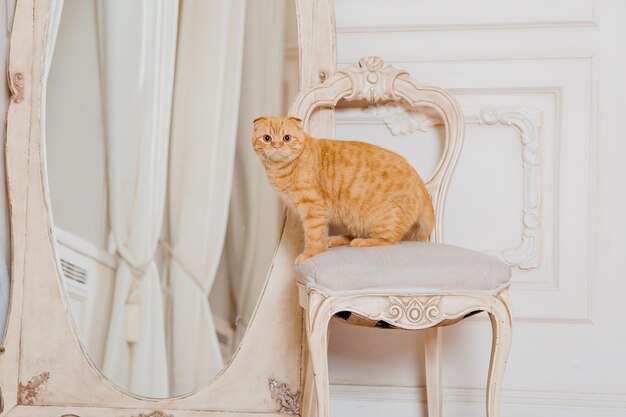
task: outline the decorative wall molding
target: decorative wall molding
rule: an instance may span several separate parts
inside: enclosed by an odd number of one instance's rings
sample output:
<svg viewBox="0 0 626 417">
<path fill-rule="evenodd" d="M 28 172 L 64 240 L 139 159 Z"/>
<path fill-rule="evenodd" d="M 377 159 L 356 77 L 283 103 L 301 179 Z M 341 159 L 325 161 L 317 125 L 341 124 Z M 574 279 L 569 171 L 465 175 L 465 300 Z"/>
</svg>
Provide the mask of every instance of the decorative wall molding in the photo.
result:
<svg viewBox="0 0 626 417">
<path fill-rule="evenodd" d="M 425 132 L 434 127 L 442 124 L 437 112 L 433 109 L 428 107 L 412 107 L 404 103 L 393 102 L 385 104 L 375 104 L 364 109 L 365 112 L 381 118 L 394 137 L 413 133 L 417 131 Z"/>
<path fill-rule="evenodd" d="M 281 414 L 296 415 L 300 415 L 300 392 L 298 391 L 294 393 L 291 392 L 285 383 L 281 383 L 273 379 L 268 379 L 268 385 L 272 399 L 276 401 L 280 407 L 279 411 Z"/>
<path fill-rule="evenodd" d="M 528 0 L 517 6 L 514 14 L 503 3 L 491 0 L 475 0 L 471 8 L 459 7 L 450 7 L 455 1 L 433 2 L 426 4 L 409 0 L 396 0 L 391 8 L 387 2 L 378 0 L 335 0 L 338 36 L 366 36 L 375 37 L 383 33 L 406 35 L 412 32 L 479 31 L 512 30 L 548 28 L 581 28 L 598 26 L 593 10 L 593 0 L 569 0 L 567 10 L 563 10 L 559 3 L 542 2 L 541 0 Z M 396 6 L 403 13 L 393 13 Z"/>
<path fill-rule="evenodd" d="M 540 153 L 540 129 L 542 125 L 542 115 L 539 110 L 529 107 L 505 107 L 496 109 L 486 108 L 464 108 L 466 125 L 484 125 L 489 126 L 500 125 L 513 127 L 519 132 L 522 146 L 523 188 L 522 228 L 521 242 L 517 247 L 498 251 L 487 251 L 495 255 L 511 266 L 526 270 L 537 268 L 540 262 L 541 248 L 541 223 L 539 215 L 541 190 Z M 404 103 L 375 104 L 364 109 L 365 112 L 381 118 L 394 137 L 409 134 L 419 131 L 425 131 L 441 124 L 441 120 L 434 110 L 423 108 L 414 108 Z"/>
<path fill-rule="evenodd" d="M 31 378 L 26 384 L 20 382 L 18 386 L 18 404 L 25 405 L 32 405 L 36 404 L 39 395 L 46 387 L 46 385 L 50 377 L 50 372 L 44 372 L 40 374 Z"/>
<path fill-rule="evenodd" d="M 626 396 L 622 394 L 612 394 L 565 392 L 551 392 L 543 390 L 512 390 L 502 389 L 502 415 L 532 415 L 532 412 L 541 411 L 540 415 L 551 416 L 579 416 L 610 417 L 621 415 L 626 409 Z M 384 386 L 350 385 L 332 384 L 330 388 L 331 403 L 335 410 L 347 417 L 356 416 L 363 417 L 378 416 L 383 411 L 389 413 L 391 410 L 396 417 L 427 417 L 424 405 L 427 400 L 425 387 Z M 475 413 L 474 407 L 482 411 L 485 391 L 481 388 L 452 388 L 444 387 L 442 394 L 444 402 L 455 404 L 454 410 L 450 410 L 451 416 L 466 415 L 480 415 Z M 510 408 L 515 408 L 516 412 L 506 413 Z M 547 410 L 554 410 L 547 414 Z"/>
<path fill-rule="evenodd" d="M 528 107 L 515 108 L 507 107 L 498 109 L 482 109 L 476 114 L 469 113 L 466 117 L 466 123 L 480 125 L 501 125 L 514 127 L 519 131 L 522 145 L 523 186 L 522 233 L 521 242 L 518 247 L 502 251 L 494 251 L 503 261 L 512 266 L 516 266 L 520 269 L 531 269 L 539 267 L 541 251 L 541 223 L 539 215 L 541 196 L 541 177 L 540 168 L 541 160 L 539 142 L 539 133 L 542 122 L 541 111 Z"/>
</svg>

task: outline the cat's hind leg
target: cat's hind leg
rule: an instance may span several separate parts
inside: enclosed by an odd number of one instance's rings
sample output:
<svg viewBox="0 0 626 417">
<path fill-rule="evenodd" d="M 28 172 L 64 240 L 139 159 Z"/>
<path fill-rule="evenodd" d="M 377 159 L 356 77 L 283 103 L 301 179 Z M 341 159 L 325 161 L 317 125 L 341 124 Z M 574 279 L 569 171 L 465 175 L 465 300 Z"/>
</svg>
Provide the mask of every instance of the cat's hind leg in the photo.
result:
<svg viewBox="0 0 626 417">
<path fill-rule="evenodd" d="M 345 245 L 349 245 L 353 239 L 353 237 L 349 235 L 339 235 L 337 236 L 332 236 L 328 238 L 328 247 L 331 248 L 333 247 Z"/>
<path fill-rule="evenodd" d="M 350 242 L 350 246 L 355 247 L 364 247 L 377 246 L 390 245 L 398 243 L 401 241 L 405 233 L 405 228 L 400 228 L 394 225 L 386 225 L 388 226 L 376 228 L 369 233 L 370 237 L 368 238 L 355 238 Z"/>
<path fill-rule="evenodd" d="M 435 224 L 435 217 L 434 212 L 432 206 L 425 209 L 405 237 L 405 240 L 418 241 L 424 241 L 428 240 L 434 228 Z"/>
<path fill-rule="evenodd" d="M 393 242 L 382 239 L 376 238 L 355 238 L 350 242 L 350 246 L 355 247 L 365 247 L 378 246 L 389 245 L 394 244 L 399 242 Z"/>
<path fill-rule="evenodd" d="M 414 222 L 409 211 L 400 206 L 395 208 L 388 209 L 384 212 L 376 216 L 376 212 L 372 214 L 372 224 L 368 229 L 366 234 L 367 238 L 363 237 L 353 239 L 349 245 L 353 247 L 363 247 L 389 245 L 395 244 L 400 242 L 411 228 Z"/>
</svg>

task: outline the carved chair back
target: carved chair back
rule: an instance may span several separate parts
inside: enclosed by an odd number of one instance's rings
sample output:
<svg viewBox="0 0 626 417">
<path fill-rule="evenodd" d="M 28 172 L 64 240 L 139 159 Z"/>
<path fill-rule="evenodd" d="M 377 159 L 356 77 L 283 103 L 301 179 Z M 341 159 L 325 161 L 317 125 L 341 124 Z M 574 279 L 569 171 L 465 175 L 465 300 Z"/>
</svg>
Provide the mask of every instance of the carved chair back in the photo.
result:
<svg viewBox="0 0 626 417">
<path fill-rule="evenodd" d="M 334 108 L 339 101 L 366 101 L 370 103 L 404 102 L 413 107 L 424 106 L 434 108 L 442 118 L 445 129 L 445 141 L 442 155 L 433 175 L 425 183 L 432 197 L 437 221 L 431 240 L 441 242 L 443 238 L 443 215 L 448 186 L 452 174 L 462 148 L 464 133 L 463 115 L 459 104 L 448 92 L 436 87 L 424 86 L 410 76 L 406 71 L 400 70 L 390 65 L 385 66 L 381 57 L 363 57 L 358 63 L 339 70 L 332 76 L 323 82 L 302 90 L 297 96 L 288 113 L 303 120 L 307 132 L 313 127 L 309 125 L 311 115 L 319 108 Z"/>
</svg>

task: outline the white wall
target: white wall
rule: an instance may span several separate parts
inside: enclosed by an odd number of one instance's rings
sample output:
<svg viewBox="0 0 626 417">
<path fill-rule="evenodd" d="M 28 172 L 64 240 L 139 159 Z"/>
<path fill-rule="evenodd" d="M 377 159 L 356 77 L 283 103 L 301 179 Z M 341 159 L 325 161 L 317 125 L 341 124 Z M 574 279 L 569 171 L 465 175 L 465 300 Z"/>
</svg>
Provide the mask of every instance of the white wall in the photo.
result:
<svg viewBox="0 0 626 417">
<path fill-rule="evenodd" d="M 55 225 L 102 248 L 106 248 L 109 229 L 107 219 L 105 148 L 104 129 L 97 26 L 95 0 L 65 0 L 47 85 L 46 122 L 46 149 L 51 203 Z"/>
<path fill-rule="evenodd" d="M 106 158 L 98 41 L 98 30 L 96 14 L 96 4 L 94 0 L 65 0 L 64 3 L 47 84 L 45 116 L 46 160 L 53 218 L 58 240 L 58 250 L 61 258 L 89 271 L 88 284 L 82 287 L 67 279 L 65 281 L 76 326 L 93 362 L 98 366 L 102 365 L 110 315 L 115 273 L 115 258 L 107 253 L 109 228 L 107 210 Z"/>
<path fill-rule="evenodd" d="M 614 0 L 531 1 L 455 0 L 427 1 L 335 0 L 339 67 L 357 61 L 360 56 L 378 55 L 422 81 L 450 89 L 461 103 L 467 119 L 466 143 L 451 186 L 444 222 L 446 241 L 495 254 L 513 265 L 514 342 L 504 383 L 503 416 L 626 416 L 626 339 L 619 304 L 626 287 L 619 263 L 626 248 L 623 192 L 626 148 L 619 125 L 626 88 L 622 74 L 626 73 L 625 27 L 626 3 Z M 396 416 L 424 415 L 424 383 L 421 334 L 395 330 L 363 329 L 335 323 L 332 327 L 329 357 L 333 389 L 332 412 L 343 415 L 367 416 L 393 412 Z M 490 324 L 483 316 L 444 329 L 444 415 L 451 416 L 482 416 L 491 337 Z M 407 154 L 426 178 L 440 150 L 436 126 L 414 114 L 389 115 L 379 110 L 344 109 L 338 113 L 336 136 L 368 140 Z M 424 130 L 405 135 L 392 135 L 389 128 L 410 130 L 409 120 Z"/>
<path fill-rule="evenodd" d="M 244 41 L 244 52 L 237 142 L 228 230 L 225 242 L 220 273 L 211 294 L 211 307 L 223 305 L 224 293 L 217 290 L 226 289 L 226 280 L 235 304 L 237 342 L 243 336 L 259 299 L 281 231 L 283 208 L 282 203 L 267 181 L 261 165 L 251 146 L 252 120 L 263 115 L 277 115 L 286 113 L 287 105 L 297 92 L 297 53 L 295 63 L 290 52 L 295 41 L 295 7 L 291 0 L 275 0 L 263 2 L 248 0 L 246 8 L 246 35 Z"/>
</svg>

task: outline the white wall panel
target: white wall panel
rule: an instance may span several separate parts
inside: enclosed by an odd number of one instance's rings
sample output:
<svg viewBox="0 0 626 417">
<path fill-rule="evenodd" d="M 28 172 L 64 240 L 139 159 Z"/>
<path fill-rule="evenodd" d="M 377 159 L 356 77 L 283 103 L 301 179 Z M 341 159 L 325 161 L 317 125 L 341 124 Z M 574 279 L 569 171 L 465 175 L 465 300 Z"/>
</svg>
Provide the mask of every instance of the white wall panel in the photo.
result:
<svg viewBox="0 0 626 417">
<path fill-rule="evenodd" d="M 56 225 L 103 248 L 107 248 L 109 231 L 108 222 L 104 122 L 103 93 L 101 82 L 95 1 L 67 0 L 64 6 L 47 83 L 46 122 L 45 130 L 46 160 L 51 202 L 54 219 Z"/>
<path fill-rule="evenodd" d="M 432 1 L 426 0 L 336 0 L 336 16 L 339 32 L 361 32 L 398 31 L 435 29 L 444 30 L 463 28 L 474 28 L 481 31 L 487 27 L 522 27 L 576 25 L 592 25 L 594 19 L 593 0 L 527 0 L 523 1 L 509 0 L 475 0 L 471 1 L 445 0 Z"/>
<path fill-rule="evenodd" d="M 394 66 L 408 70 L 417 80 L 450 89 L 462 105 L 466 120 L 466 142 L 452 182 L 444 221 L 445 241 L 495 254 L 513 265 L 514 341 L 504 386 L 504 415 L 593 416 L 626 415 L 626 362 L 619 359 L 626 348 L 626 337 L 617 307 L 626 288 L 615 247 L 626 248 L 626 237 L 619 238 L 608 218 L 626 227 L 615 208 L 626 204 L 623 193 L 616 193 L 619 174 L 626 178 L 626 150 L 618 103 L 624 100 L 626 84 L 618 72 L 626 70 L 625 29 L 626 3 L 613 0 L 519 2 L 480 0 L 469 2 L 457 0 L 423 1 L 336 0 L 339 67 L 355 61 L 363 55 L 379 55 Z M 347 415 L 378 415 L 380 410 L 396 410 L 398 415 L 424 415 L 419 392 L 424 382 L 421 334 L 360 328 L 334 323 L 330 346 L 331 379 L 335 383 L 333 409 Z M 391 110 L 350 108 L 338 111 L 336 137 L 367 140 L 404 154 L 428 178 L 440 153 L 441 126 L 435 118 L 397 108 Z M 480 415 L 491 339 L 489 322 L 480 316 L 444 330 L 444 380 L 447 416 Z M 621 162 L 607 168 L 608 161 L 622 155 Z M 386 387 L 377 395 L 373 385 Z M 601 152 L 610 145 L 612 152 Z"/>
</svg>

